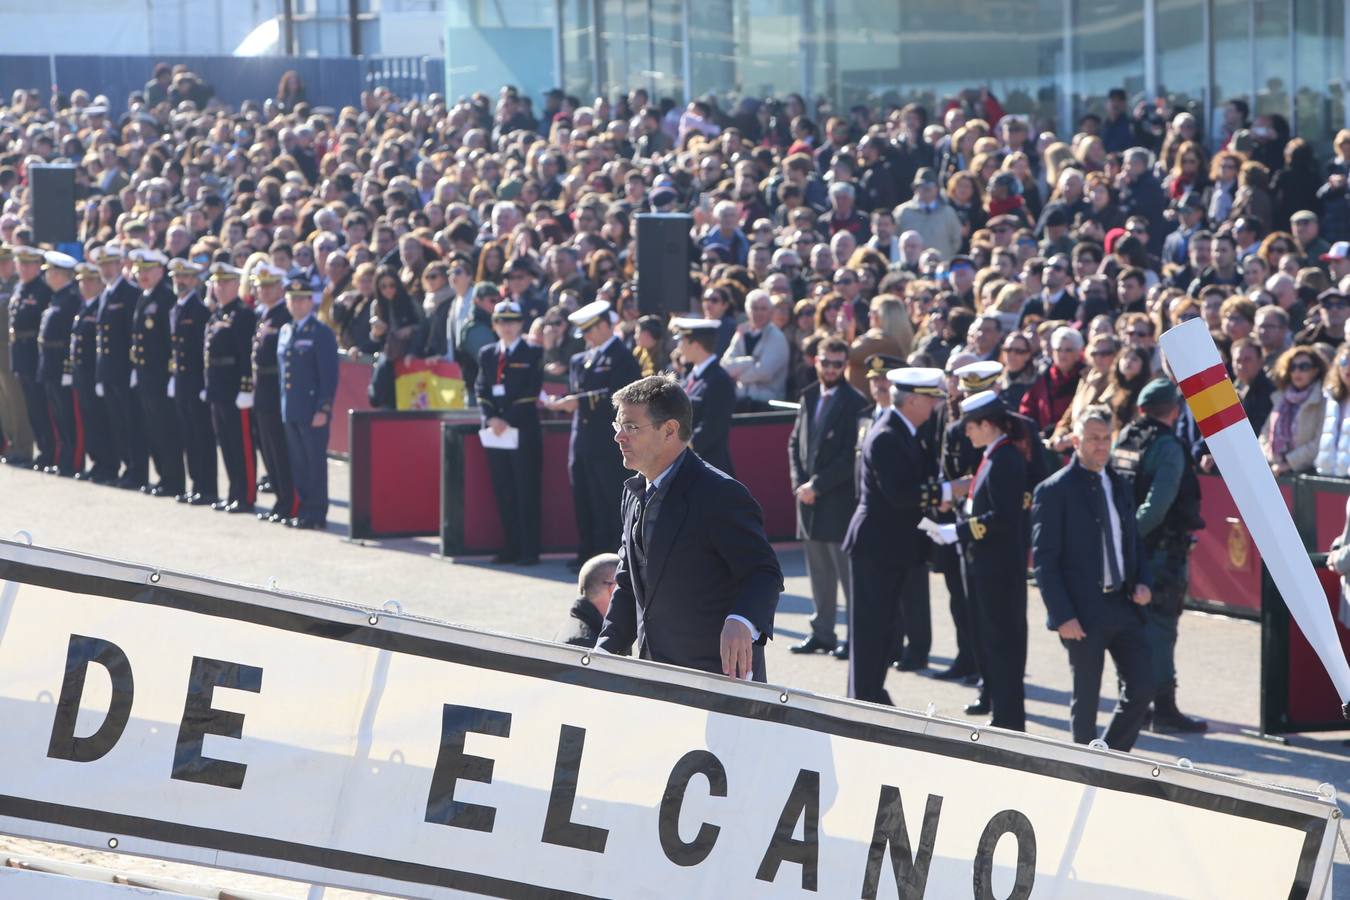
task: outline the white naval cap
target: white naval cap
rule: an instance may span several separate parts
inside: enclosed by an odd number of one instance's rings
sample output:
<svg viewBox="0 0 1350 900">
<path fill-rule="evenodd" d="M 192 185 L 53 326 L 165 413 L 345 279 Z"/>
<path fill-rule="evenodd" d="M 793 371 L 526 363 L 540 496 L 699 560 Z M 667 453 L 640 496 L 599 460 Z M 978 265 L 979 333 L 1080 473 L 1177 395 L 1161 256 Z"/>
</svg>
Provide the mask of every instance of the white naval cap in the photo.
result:
<svg viewBox="0 0 1350 900">
<path fill-rule="evenodd" d="M 887 374 L 888 381 L 899 389 L 912 393 L 934 397 L 946 397 L 943 385 L 944 374 L 941 369 L 924 367 L 904 367 L 890 370 Z"/>
<path fill-rule="evenodd" d="M 960 388 L 967 393 L 985 390 L 1002 374 L 1004 366 L 999 362 L 992 360 L 985 360 L 971 363 L 959 367 L 952 372 L 960 379 Z"/>
<path fill-rule="evenodd" d="M 568 316 L 568 320 L 575 328 L 575 333 L 578 337 L 605 318 L 612 322 L 613 320 L 610 304 L 604 300 L 597 300 L 580 308 Z"/>
<path fill-rule="evenodd" d="M 56 251 L 47 251 L 44 255 L 45 264 L 44 268 L 50 269 L 52 268 L 64 270 L 69 272 L 73 271 L 78 262 L 75 258 L 67 254 Z"/>
</svg>

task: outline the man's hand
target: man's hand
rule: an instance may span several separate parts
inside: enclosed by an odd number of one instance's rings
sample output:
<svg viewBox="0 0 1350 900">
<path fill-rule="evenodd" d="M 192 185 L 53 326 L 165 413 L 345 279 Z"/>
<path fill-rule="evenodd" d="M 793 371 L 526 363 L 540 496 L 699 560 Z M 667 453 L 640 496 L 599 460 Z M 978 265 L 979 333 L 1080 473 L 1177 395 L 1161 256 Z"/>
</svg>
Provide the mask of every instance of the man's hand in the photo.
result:
<svg viewBox="0 0 1350 900">
<path fill-rule="evenodd" d="M 494 435 L 500 436 L 509 426 L 505 420 L 499 417 L 490 417 L 487 422 L 488 427 L 492 431 Z"/>
<path fill-rule="evenodd" d="M 805 505 L 813 505 L 817 496 L 815 489 L 808 483 L 797 488 L 795 493 L 796 498 Z"/>
<path fill-rule="evenodd" d="M 1062 639 L 1075 641 L 1084 639 L 1086 635 L 1078 620 L 1073 618 L 1060 625 L 1057 630 Z"/>
<path fill-rule="evenodd" d="M 1136 585 L 1132 599 L 1135 604 L 1142 606 L 1148 606 L 1151 602 L 1151 590 L 1147 585 Z"/>
<path fill-rule="evenodd" d="M 324 411 L 317 411 L 313 416 L 311 422 L 311 427 L 316 428 L 324 427 L 328 422 L 328 413 Z"/>
<path fill-rule="evenodd" d="M 1213 473 L 1217 467 L 1214 458 L 1209 454 L 1203 454 L 1199 461 L 1199 468 L 1206 473 Z"/>
<path fill-rule="evenodd" d="M 753 644 L 749 630 L 743 622 L 733 619 L 727 619 L 721 634 L 720 647 L 723 671 L 726 676 L 739 679 L 747 679 L 751 676 Z"/>
</svg>

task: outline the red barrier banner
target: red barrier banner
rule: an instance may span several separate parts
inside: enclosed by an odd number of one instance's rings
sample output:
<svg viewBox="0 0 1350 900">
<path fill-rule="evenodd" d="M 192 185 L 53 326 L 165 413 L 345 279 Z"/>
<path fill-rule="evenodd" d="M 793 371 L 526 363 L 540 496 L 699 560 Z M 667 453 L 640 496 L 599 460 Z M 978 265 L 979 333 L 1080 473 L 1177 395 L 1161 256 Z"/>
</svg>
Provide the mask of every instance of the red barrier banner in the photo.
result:
<svg viewBox="0 0 1350 900">
<path fill-rule="evenodd" d="M 1196 533 L 1196 542 L 1191 553 L 1189 594 L 1192 601 L 1208 606 L 1212 605 L 1239 615 L 1254 616 L 1260 613 L 1262 599 L 1261 562 L 1259 553 L 1224 482 L 1218 476 L 1201 476 L 1201 516 L 1205 522 L 1205 528 Z M 1290 510 L 1294 505 L 1294 492 L 1292 484 L 1280 483 L 1280 490 Z"/>
<path fill-rule="evenodd" d="M 330 430 L 328 454 L 344 458 L 350 454 L 348 419 L 351 411 L 371 411 L 367 393 L 371 375 L 372 365 L 368 360 L 345 357 L 340 359 L 338 385 L 333 404 L 334 422 Z"/>
</svg>

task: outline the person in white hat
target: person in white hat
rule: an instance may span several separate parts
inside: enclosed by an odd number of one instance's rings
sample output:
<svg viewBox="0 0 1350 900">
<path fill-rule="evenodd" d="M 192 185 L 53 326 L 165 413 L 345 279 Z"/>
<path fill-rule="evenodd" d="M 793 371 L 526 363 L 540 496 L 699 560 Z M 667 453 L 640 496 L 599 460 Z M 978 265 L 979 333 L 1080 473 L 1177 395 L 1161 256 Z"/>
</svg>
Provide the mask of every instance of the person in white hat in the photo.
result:
<svg viewBox="0 0 1350 900">
<path fill-rule="evenodd" d="M 641 377 L 640 365 L 613 331 L 614 315 L 607 301 L 597 300 L 569 315 L 568 319 L 585 342 L 587 349 L 573 356 L 569 364 L 569 396 L 546 403 L 548 408 L 574 413 L 568 457 L 579 542 L 578 556 L 569 565 L 574 571 L 596 554 L 613 551 L 620 543 L 620 495 L 627 475 L 612 430 L 615 414 L 611 398 L 616 391 Z"/>
<path fill-rule="evenodd" d="M 848 697 L 894 706 L 883 682 L 894 654 L 902 592 L 915 571 L 925 570 L 929 543 L 917 529 L 925 514 L 957 498 L 958 485 L 938 481 L 935 457 L 921 443 L 917 433 L 945 398 L 942 370 L 933 368 L 898 368 L 888 373 L 893 403 L 891 413 L 874 424 L 862 444 L 859 477 L 859 500 L 844 538 L 843 549 L 849 555 L 852 582 Z"/>
<path fill-rule="evenodd" d="M 14 248 L 5 243 L 0 243 L 0 455 L 0 462 L 26 468 L 32 464 L 33 435 L 26 411 L 23 390 L 19 380 L 11 369 L 10 345 L 9 302 L 19 282 Z"/>
<path fill-rule="evenodd" d="M 94 262 L 80 262 L 75 269 L 75 277 L 82 305 L 73 322 L 70 356 L 75 395 L 85 439 L 85 451 L 92 464 L 90 468 L 75 473 L 76 480 L 88 480 L 101 485 L 108 485 L 116 482 L 120 465 L 111 436 L 106 404 L 96 393 L 97 372 L 98 306 L 104 284 L 99 267 Z"/>
<path fill-rule="evenodd" d="M 39 376 L 39 332 L 42 316 L 51 299 L 51 291 L 42 277 L 43 252 L 30 246 L 19 246 L 13 249 L 18 271 L 19 284 L 9 301 L 10 364 L 12 373 L 18 378 L 38 454 L 32 461 L 32 469 L 42 471 L 56 463 L 56 438 L 44 388 Z"/>
<path fill-rule="evenodd" d="M 76 414 L 73 388 L 73 373 L 70 362 L 70 344 L 74 319 L 81 306 L 80 296 L 74 282 L 76 260 L 67 254 L 51 251 L 44 255 L 44 279 L 51 292 L 51 299 L 42 314 L 39 331 L 39 375 L 47 400 L 47 406 L 56 428 L 56 459 L 44 471 L 70 478 L 83 468 L 84 443 L 80 419 Z"/>
<path fill-rule="evenodd" d="M 239 399 L 242 408 L 251 408 L 275 500 L 272 510 L 257 513 L 258 519 L 288 525 L 299 513 L 299 496 L 295 489 L 281 408 L 281 386 L 277 356 L 277 344 L 281 328 L 292 320 L 283 298 L 285 271 L 269 263 L 260 263 L 253 268 L 252 275 L 255 286 L 255 308 L 258 318 L 252 343 L 253 393 L 247 396 L 241 393 Z M 223 510 L 232 513 L 249 511 L 231 504 Z"/>
<path fill-rule="evenodd" d="M 678 334 L 680 355 L 690 367 L 682 380 L 682 385 L 691 402 L 693 413 L 693 432 L 690 445 L 704 461 L 729 475 L 735 476 L 729 445 L 731 422 L 736 403 L 736 382 L 721 366 L 719 357 L 714 353 L 720 320 L 677 316 L 671 323 L 671 328 Z"/>
<path fill-rule="evenodd" d="M 98 335 L 95 390 L 107 408 L 111 439 L 122 471 L 115 485 L 123 489 L 138 490 L 148 483 L 148 447 L 139 397 L 134 395 L 130 383 L 132 371 L 131 356 L 133 319 L 141 294 L 135 275 L 134 264 L 122 244 L 114 242 L 90 250 L 90 257 L 99 267 L 106 285 L 99 299 Z"/>
<path fill-rule="evenodd" d="M 171 343 L 169 313 L 176 300 L 166 278 L 167 257 L 158 250 L 138 248 L 130 254 L 142 293 L 135 310 L 132 327 L 132 354 L 134 366 L 131 382 L 140 398 L 149 450 L 159 478 L 158 483 L 142 486 L 143 492 L 155 496 L 177 497 L 186 490 L 182 442 L 176 410 L 168 394 L 171 358 Z"/>
<path fill-rule="evenodd" d="M 255 512 L 257 484 L 255 446 L 250 410 L 243 407 L 253 395 L 251 352 L 257 318 L 254 310 L 239 299 L 243 271 L 226 263 L 216 262 L 210 268 L 209 288 L 213 295 L 212 310 L 205 334 L 205 390 L 213 427 L 229 483 L 228 495 L 211 506 L 218 511 L 234 506 L 246 512 Z"/>
<path fill-rule="evenodd" d="M 175 498 L 178 502 L 196 506 L 209 506 L 218 502 L 218 468 L 216 460 L 216 442 L 209 408 L 205 396 L 205 332 L 209 313 L 200 288 L 202 268 L 186 259 L 173 259 L 169 266 L 177 300 L 169 315 L 172 348 L 170 390 L 179 421 L 188 474 L 192 485 Z"/>
</svg>

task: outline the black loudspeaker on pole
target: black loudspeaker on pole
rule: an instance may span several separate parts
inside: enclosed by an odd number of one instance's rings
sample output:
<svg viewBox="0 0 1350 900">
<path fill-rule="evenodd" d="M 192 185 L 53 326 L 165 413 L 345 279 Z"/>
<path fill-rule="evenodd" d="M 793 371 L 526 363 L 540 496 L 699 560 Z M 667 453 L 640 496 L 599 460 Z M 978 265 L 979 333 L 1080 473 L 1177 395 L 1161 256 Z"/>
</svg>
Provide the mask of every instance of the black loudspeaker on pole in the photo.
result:
<svg viewBox="0 0 1350 900">
<path fill-rule="evenodd" d="M 70 165 L 38 164 L 27 167 L 33 214 L 33 238 L 36 243 L 56 245 L 75 242 L 77 237 L 75 202 L 75 167 Z"/>
<path fill-rule="evenodd" d="M 684 214 L 646 213 L 636 215 L 638 303 L 641 314 L 682 314 L 689 311 L 690 232 L 692 227 L 692 217 Z"/>
</svg>

